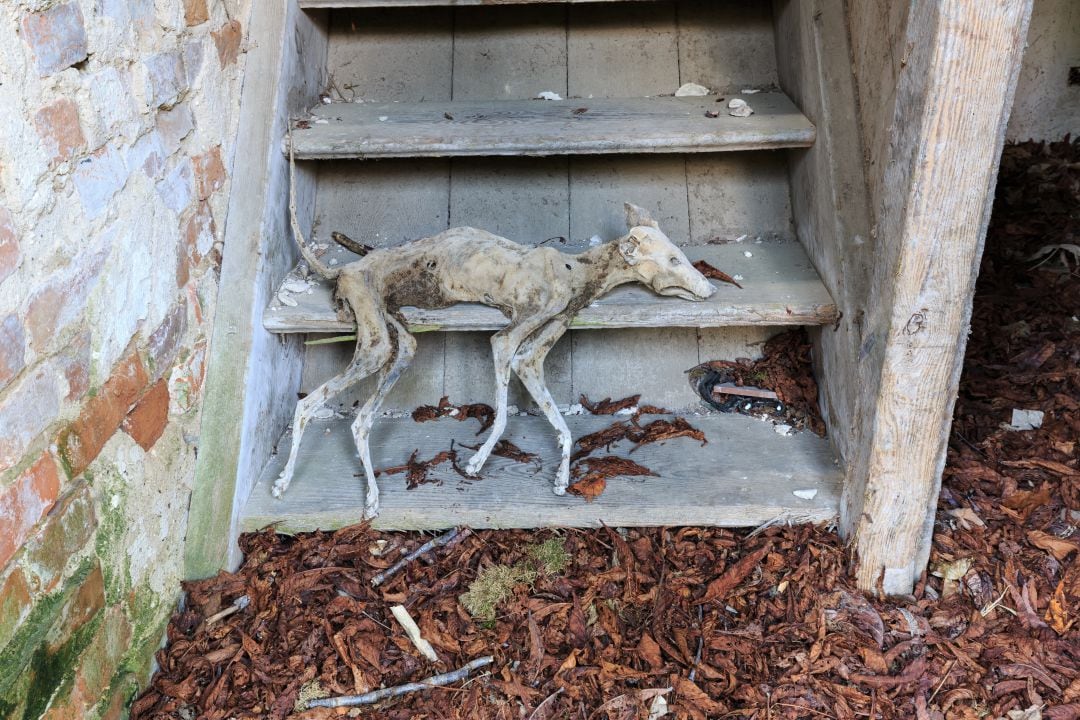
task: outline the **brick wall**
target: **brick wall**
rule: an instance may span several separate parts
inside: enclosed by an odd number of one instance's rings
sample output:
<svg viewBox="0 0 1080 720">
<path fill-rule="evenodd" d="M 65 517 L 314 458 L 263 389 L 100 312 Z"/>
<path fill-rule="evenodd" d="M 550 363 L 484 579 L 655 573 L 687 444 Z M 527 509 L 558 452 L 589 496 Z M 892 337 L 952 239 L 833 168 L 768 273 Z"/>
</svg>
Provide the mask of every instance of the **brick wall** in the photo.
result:
<svg viewBox="0 0 1080 720">
<path fill-rule="evenodd" d="M 243 38 L 251 0 L 9 0 L 0 4 L 0 718 L 118 717 L 147 674 L 167 617 L 177 601 L 189 498 L 198 439 L 200 396 L 214 307 L 244 58 Z"/>
</svg>

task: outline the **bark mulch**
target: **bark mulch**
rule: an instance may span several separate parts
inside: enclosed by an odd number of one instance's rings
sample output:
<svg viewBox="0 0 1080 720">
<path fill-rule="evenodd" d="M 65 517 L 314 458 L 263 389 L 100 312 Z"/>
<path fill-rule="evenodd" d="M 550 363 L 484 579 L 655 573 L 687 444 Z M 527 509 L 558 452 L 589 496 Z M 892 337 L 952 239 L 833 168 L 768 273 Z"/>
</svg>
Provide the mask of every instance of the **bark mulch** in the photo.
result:
<svg viewBox="0 0 1080 720">
<path fill-rule="evenodd" d="M 479 531 L 419 559 L 376 589 L 370 578 L 425 541 L 415 534 L 376 532 L 365 526 L 287 537 L 267 531 L 242 537 L 245 560 L 237 572 L 186 584 L 187 608 L 173 617 L 152 684 L 133 707 L 132 718 L 328 718 L 335 717 L 644 720 L 661 690 L 674 718 L 795 718 L 957 720 L 988 718 L 1074 720 L 1080 718 L 1080 498 L 1080 284 L 1075 263 L 1063 256 L 1035 268 L 1029 258 L 1048 244 L 1076 244 L 1080 143 L 1024 146 L 1007 147 L 983 271 L 937 520 L 930 573 L 907 599 L 864 598 L 850 585 L 850 553 L 827 527 L 772 527 L 757 533 L 707 528 Z M 463 682 L 411 694 L 368 707 L 297 711 L 300 694 L 351 694 L 426 678 L 491 654 L 495 663 Z M 489 622 L 472 618 L 459 599 L 484 570 L 498 566 L 518 579 Z M 424 661 L 389 613 L 392 604 L 405 604 L 438 655 L 438 663 Z M 1005 427 L 1014 408 L 1044 411 L 1042 427 L 1022 432 Z M 539 543 L 554 539 L 567 555 L 551 567 L 537 565 Z M 207 620 L 244 595 L 251 604 L 213 622 Z"/>
</svg>

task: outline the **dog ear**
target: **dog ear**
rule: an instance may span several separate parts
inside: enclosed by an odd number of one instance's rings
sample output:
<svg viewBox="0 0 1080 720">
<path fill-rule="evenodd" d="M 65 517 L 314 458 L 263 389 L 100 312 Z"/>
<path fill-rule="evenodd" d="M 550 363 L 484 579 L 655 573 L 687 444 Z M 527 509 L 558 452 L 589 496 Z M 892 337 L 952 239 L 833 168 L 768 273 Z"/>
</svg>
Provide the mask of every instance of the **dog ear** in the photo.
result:
<svg viewBox="0 0 1080 720">
<path fill-rule="evenodd" d="M 648 211 L 641 207 L 628 202 L 624 203 L 626 215 L 627 227 L 631 228 L 639 226 L 647 226 L 659 229 L 657 222 L 652 217 Z"/>
<path fill-rule="evenodd" d="M 631 233 L 623 237 L 618 240 L 618 249 L 621 256 L 626 261 L 628 265 L 635 265 L 640 259 L 640 239 Z"/>
</svg>

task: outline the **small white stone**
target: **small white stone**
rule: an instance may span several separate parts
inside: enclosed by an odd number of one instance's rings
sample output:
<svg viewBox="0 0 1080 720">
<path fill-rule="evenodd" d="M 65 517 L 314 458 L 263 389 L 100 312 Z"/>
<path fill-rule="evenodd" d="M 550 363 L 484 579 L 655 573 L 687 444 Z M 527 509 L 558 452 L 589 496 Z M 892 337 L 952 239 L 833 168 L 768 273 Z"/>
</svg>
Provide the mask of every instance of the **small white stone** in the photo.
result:
<svg viewBox="0 0 1080 720">
<path fill-rule="evenodd" d="M 561 101 L 563 98 L 557 93 L 550 91 L 542 91 L 535 97 L 538 99 L 553 101 Z"/>
<path fill-rule="evenodd" d="M 1011 418 L 1010 429 L 1019 431 L 1036 429 L 1041 427 L 1044 417 L 1044 412 L 1036 410 L 1013 409 Z"/>
<path fill-rule="evenodd" d="M 388 116 L 384 116 L 379 116 L 378 119 L 381 122 L 385 122 L 388 118 Z"/>
<path fill-rule="evenodd" d="M 338 262 L 336 258 L 330 258 L 328 262 L 329 265 L 336 265 Z"/>
<path fill-rule="evenodd" d="M 811 500 L 815 498 L 818 492 L 818 489 L 808 489 L 804 490 L 797 490 L 793 491 L 793 495 L 802 499 L 807 500 Z"/>
<path fill-rule="evenodd" d="M 453 408 L 455 409 L 451 409 L 448 413 L 448 415 L 452 417 L 456 417 L 459 413 L 459 409 Z"/>
<path fill-rule="evenodd" d="M 761 90 L 757 88 L 745 88 L 740 91 L 742 95 L 743 94 L 755 94 L 761 92 Z"/>
<path fill-rule="evenodd" d="M 598 235 L 593 235 L 589 240 L 589 245 L 593 247 L 603 244 L 603 239 Z"/>
<path fill-rule="evenodd" d="M 508 405 L 507 410 L 507 415 L 517 415 L 519 412 L 519 408 L 515 405 Z"/>
<path fill-rule="evenodd" d="M 697 97 L 709 95 L 709 89 L 699 84 L 690 82 L 684 84 L 676 90 L 675 97 Z"/>
<path fill-rule="evenodd" d="M 754 254 L 750 251 L 744 251 L 744 257 L 748 258 L 752 258 Z"/>
</svg>

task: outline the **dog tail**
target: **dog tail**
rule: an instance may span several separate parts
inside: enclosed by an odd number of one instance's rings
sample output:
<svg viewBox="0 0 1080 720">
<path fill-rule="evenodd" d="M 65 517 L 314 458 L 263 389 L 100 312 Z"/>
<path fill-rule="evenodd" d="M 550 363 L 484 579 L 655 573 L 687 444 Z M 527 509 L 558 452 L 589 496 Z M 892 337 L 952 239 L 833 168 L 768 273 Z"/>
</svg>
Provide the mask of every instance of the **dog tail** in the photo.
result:
<svg viewBox="0 0 1080 720">
<path fill-rule="evenodd" d="M 289 201 L 290 223 L 295 240 L 302 256 L 312 270 L 328 280 L 333 280 L 337 278 L 340 272 L 340 268 L 333 268 L 328 266 L 309 248 L 301 230 L 296 214 L 295 163 L 292 136 L 291 120 L 289 120 L 288 131 L 289 159 L 289 178 L 290 188 Z"/>
<path fill-rule="evenodd" d="M 340 232 L 335 231 L 331 233 L 331 238 L 338 244 L 361 257 L 364 257 L 374 249 L 373 247 L 359 242 Z"/>
</svg>

